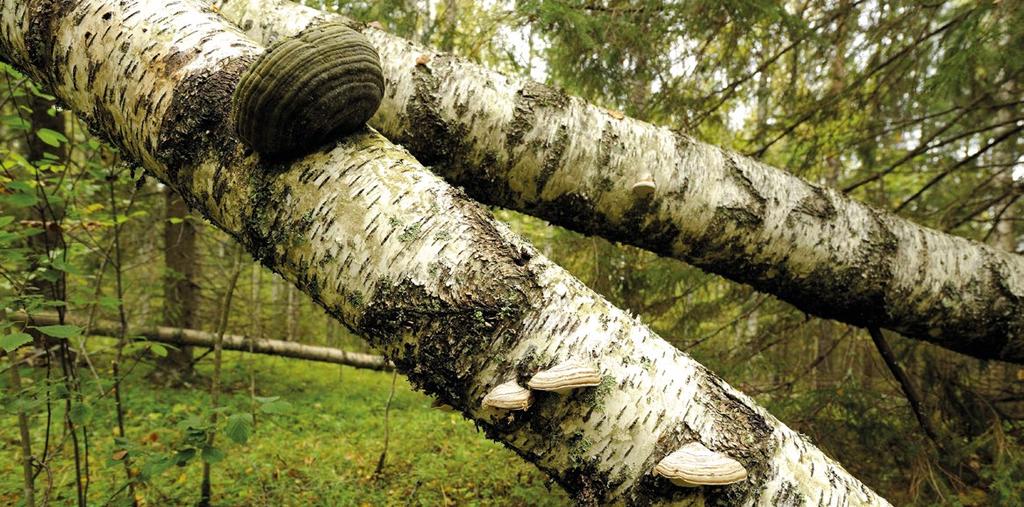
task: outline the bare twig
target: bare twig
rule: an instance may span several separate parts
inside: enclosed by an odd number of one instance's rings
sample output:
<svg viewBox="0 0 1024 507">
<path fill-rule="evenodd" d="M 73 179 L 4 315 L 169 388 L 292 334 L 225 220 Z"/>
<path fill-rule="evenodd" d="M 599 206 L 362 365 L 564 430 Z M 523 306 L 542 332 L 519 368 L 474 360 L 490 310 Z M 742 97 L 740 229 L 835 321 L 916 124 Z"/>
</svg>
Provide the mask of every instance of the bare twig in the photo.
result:
<svg viewBox="0 0 1024 507">
<path fill-rule="evenodd" d="M 919 394 L 909 378 L 898 364 L 890 347 L 878 327 L 869 327 L 868 330 L 875 345 L 888 368 L 899 384 L 913 412 L 926 436 L 938 447 L 942 447 L 931 421 L 924 412 Z"/>
<path fill-rule="evenodd" d="M 385 408 L 384 427 L 384 446 L 373 475 L 374 477 L 378 477 L 381 473 L 385 464 L 389 441 L 389 414 L 392 402 L 394 397 L 397 377 L 397 372 L 393 373 L 393 374 L 389 397 L 388 397 Z"/>
<path fill-rule="evenodd" d="M 241 247 L 236 245 L 236 253 L 228 285 L 225 290 L 217 332 L 217 338 L 214 344 L 214 369 L 211 379 L 210 393 L 211 399 L 210 428 L 206 443 L 207 447 L 212 447 L 216 436 L 217 410 L 219 404 L 223 341 L 229 318 L 233 295 L 240 274 L 243 251 Z M 210 463 L 204 459 L 200 501 L 198 505 L 202 507 L 209 507 L 212 495 L 210 475 L 211 471 Z"/>
</svg>

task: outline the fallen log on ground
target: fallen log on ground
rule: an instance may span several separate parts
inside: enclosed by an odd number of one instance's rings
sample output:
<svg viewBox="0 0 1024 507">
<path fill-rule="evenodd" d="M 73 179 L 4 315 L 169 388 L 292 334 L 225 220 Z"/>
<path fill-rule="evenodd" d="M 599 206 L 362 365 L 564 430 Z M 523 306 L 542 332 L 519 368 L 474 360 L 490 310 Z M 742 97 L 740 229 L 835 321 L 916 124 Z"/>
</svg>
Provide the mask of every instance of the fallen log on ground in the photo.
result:
<svg viewBox="0 0 1024 507">
<path fill-rule="evenodd" d="M 382 356 L 348 351 L 330 347 L 318 346 L 279 340 L 225 334 L 223 341 L 223 349 L 351 366 L 357 368 L 391 372 L 393 365 Z M 215 334 L 193 329 L 157 326 L 132 331 L 131 336 L 140 336 L 149 341 L 178 346 L 212 347 L 216 338 Z M 29 320 L 23 312 L 11 315 L 15 321 L 26 322 L 31 325 L 49 325 L 60 324 L 56 314 L 33 314 Z M 117 336 L 119 332 L 119 324 L 105 321 L 96 321 L 89 329 L 89 335 L 102 335 Z M 85 328 L 86 322 L 71 318 L 65 321 Z"/>
</svg>

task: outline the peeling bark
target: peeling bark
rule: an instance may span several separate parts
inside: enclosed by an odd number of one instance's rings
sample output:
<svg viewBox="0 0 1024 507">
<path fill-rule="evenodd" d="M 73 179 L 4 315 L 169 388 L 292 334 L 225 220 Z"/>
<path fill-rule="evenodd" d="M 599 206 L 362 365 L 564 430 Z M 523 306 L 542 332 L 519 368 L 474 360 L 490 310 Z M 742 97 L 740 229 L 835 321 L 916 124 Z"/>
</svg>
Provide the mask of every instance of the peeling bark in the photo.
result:
<svg viewBox="0 0 1024 507">
<path fill-rule="evenodd" d="M 536 82 L 505 76 L 370 27 L 362 27 L 381 55 L 387 87 L 384 101 L 370 125 L 409 149 L 418 159 L 481 201 L 517 210 L 587 234 L 595 234 L 689 262 L 701 268 L 774 295 L 811 314 L 860 326 L 880 326 L 978 358 L 1024 362 L 1024 257 L 923 227 L 753 160 L 694 140 L 686 135 L 615 114 Z M 217 0 L 223 14 L 257 40 L 269 41 L 317 23 L 344 18 L 280 0 Z M 634 199 L 629 190 L 643 172 L 651 173 L 658 188 L 652 199 Z"/>
<path fill-rule="evenodd" d="M 583 503 L 793 505 L 887 505 L 880 498 L 806 440 L 710 372 L 556 266 L 458 190 L 447 185 L 404 151 L 369 129 L 294 161 L 268 163 L 243 150 L 227 122 L 230 95 L 240 73 L 262 50 L 212 13 L 187 0 L 53 3 L 47 0 L 6 0 L 0 12 L 0 53 L 51 89 L 100 132 L 185 198 L 192 208 L 238 240 L 256 258 L 310 295 L 317 303 L 380 350 L 419 388 L 458 409 L 487 433 L 539 467 Z M 602 385 L 564 396 L 540 392 L 529 411 L 512 413 L 481 408 L 481 399 L 494 386 L 515 378 L 524 384 L 534 372 L 569 359 L 588 362 L 604 375 Z M 747 481 L 726 487 L 681 489 L 649 473 L 664 456 L 692 440 L 737 459 L 749 472 Z"/>
</svg>

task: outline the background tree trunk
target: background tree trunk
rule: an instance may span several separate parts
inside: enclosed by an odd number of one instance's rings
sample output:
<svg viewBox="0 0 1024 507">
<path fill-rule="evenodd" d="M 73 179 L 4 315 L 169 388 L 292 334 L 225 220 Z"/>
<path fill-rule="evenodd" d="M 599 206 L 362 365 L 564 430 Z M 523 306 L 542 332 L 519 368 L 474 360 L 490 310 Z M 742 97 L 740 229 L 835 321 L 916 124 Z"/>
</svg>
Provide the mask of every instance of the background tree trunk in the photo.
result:
<svg viewBox="0 0 1024 507">
<path fill-rule="evenodd" d="M 63 272 L 52 270 L 44 259 L 60 256 L 65 244 L 61 228 L 65 213 L 63 203 L 39 192 L 40 199 L 38 204 L 27 209 L 25 219 L 35 223 L 42 233 L 29 237 L 27 241 L 32 254 L 38 259 L 30 268 L 33 272 L 45 265 L 48 272 L 45 277 L 38 273 L 31 279 L 28 291 L 46 301 L 55 302 L 65 300 L 65 276 Z M 38 134 L 42 129 L 50 130 L 65 136 L 65 120 L 64 113 L 58 111 L 53 116 L 48 113 L 55 104 L 54 100 L 29 93 L 24 98 L 22 106 L 30 110 L 27 117 L 31 124 L 31 130 L 25 132 L 24 144 L 26 158 L 36 165 L 45 160 L 48 153 L 57 157 L 55 163 L 64 163 L 65 146 L 55 147 L 45 143 Z M 48 349 L 59 342 L 32 329 L 27 330 L 41 349 Z M 43 190 L 53 191 L 43 183 Z M 58 307 L 58 311 L 62 313 L 63 307 Z M 17 114 L 25 114 L 23 109 Z"/>
<path fill-rule="evenodd" d="M 196 227 L 188 215 L 188 208 L 184 200 L 170 188 L 165 188 L 166 216 L 164 223 L 164 255 L 165 261 L 164 298 L 162 322 L 164 326 L 176 328 L 195 328 L 198 297 L 198 257 L 196 249 Z M 191 378 L 194 374 L 192 366 L 193 354 L 191 347 L 183 346 L 176 350 L 168 350 L 168 355 L 158 360 L 158 371 L 169 380 L 179 381 Z"/>
</svg>

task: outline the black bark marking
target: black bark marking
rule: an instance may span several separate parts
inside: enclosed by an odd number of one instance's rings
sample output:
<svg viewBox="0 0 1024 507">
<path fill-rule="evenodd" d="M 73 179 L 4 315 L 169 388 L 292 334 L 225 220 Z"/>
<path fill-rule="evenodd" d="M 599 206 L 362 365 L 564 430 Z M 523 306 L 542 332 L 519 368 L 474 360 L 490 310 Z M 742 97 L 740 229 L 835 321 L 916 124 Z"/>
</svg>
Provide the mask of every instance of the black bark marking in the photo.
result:
<svg viewBox="0 0 1024 507">
<path fill-rule="evenodd" d="M 799 490 L 796 485 L 790 482 L 785 482 L 771 498 L 771 505 L 779 507 L 800 507 L 808 505 L 809 501 Z"/>
<path fill-rule="evenodd" d="M 531 269 L 516 262 L 524 246 L 508 243 L 494 226 L 486 209 L 467 200 L 457 199 L 458 213 L 463 214 L 478 241 L 474 243 L 474 261 L 451 269 L 449 276 L 459 281 L 456 286 L 449 286 L 440 293 L 432 293 L 408 280 L 379 280 L 358 326 L 365 336 L 383 349 L 391 351 L 400 370 L 406 372 L 414 384 L 458 409 L 479 401 L 471 397 L 471 381 L 490 361 L 500 361 L 504 354 L 514 346 L 521 330 L 523 315 L 530 301 L 539 297 L 539 282 Z M 419 336 L 415 346 L 401 343 L 402 336 Z M 462 353 L 462 350 L 489 350 L 487 355 Z M 506 361 L 503 365 L 510 372 L 514 365 Z"/>
<path fill-rule="evenodd" d="M 719 211 L 732 217 L 735 224 L 738 228 L 753 229 L 761 226 L 765 215 L 767 200 L 760 192 L 747 174 L 744 167 L 745 162 L 736 154 L 731 152 L 722 152 L 726 172 L 737 185 L 741 189 L 748 195 L 751 201 L 747 206 L 729 207 L 720 208 Z"/>
<path fill-rule="evenodd" d="M 544 188 L 549 180 L 561 166 L 562 158 L 569 142 L 569 134 L 567 126 L 561 125 L 557 130 L 555 139 L 543 150 L 546 154 L 546 157 L 542 169 L 535 182 L 536 186 L 536 193 L 538 197 L 542 195 Z"/>
<path fill-rule="evenodd" d="M 540 108 L 549 107 L 561 109 L 569 105 L 569 97 L 564 91 L 537 83 L 533 81 L 527 81 L 522 88 L 517 92 L 514 103 L 513 118 L 506 130 L 506 146 L 509 160 L 514 160 L 514 150 L 518 148 L 526 134 L 533 129 L 536 118 L 536 110 Z"/>
<path fill-rule="evenodd" d="M 193 60 L 197 55 L 196 51 L 188 50 L 183 50 L 176 48 L 172 48 L 169 54 L 160 59 L 163 64 L 163 68 L 162 77 L 171 77 L 176 72 Z"/>
<path fill-rule="evenodd" d="M 60 75 L 60 73 L 50 71 L 58 69 L 54 64 L 53 54 L 59 32 L 58 28 L 63 19 L 75 8 L 75 3 L 68 0 L 40 0 L 30 3 L 27 14 L 29 28 L 25 36 L 25 42 L 30 64 L 42 71 L 41 74 L 51 76 Z M 79 22 L 87 14 L 83 11 L 79 13 Z"/>
<path fill-rule="evenodd" d="M 408 104 L 406 112 L 410 125 L 415 126 L 416 135 L 401 136 L 401 142 L 409 146 L 411 151 L 417 153 L 417 157 L 425 166 L 438 164 L 449 166 L 453 161 L 458 159 L 455 154 L 464 153 L 467 148 L 464 138 L 469 134 L 465 127 L 448 122 L 441 113 L 440 92 L 440 80 L 434 76 L 428 65 L 416 65 L 413 70 L 414 93 Z M 432 61 L 432 66 L 446 65 L 454 57 L 446 55 L 436 55 Z"/>
<path fill-rule="evenodd" d="M 794 219 L 794 213 L 800 213 L 822 221 L 829 221 L 833 219 L 837 216 L 837 212 L 832 202 L 831 196 L 827 190 L 816 185 L 808 184 L 809 194 L 803 198 L 787 217 L 787 221 Z"/>
<path fill-rule="evenodd" d="M 241 151 L 237 148 L 238 140 L 231 134 L 232 130 L 228 128 L 228 115 L 231 97 L 242 71 L 250 65 L 254 57 L 250 55 L 231 59 L 217 66 L 215 71 L 199 70 L 181 79 L 176 87 L 160 126 L 156 156 L 167 166 L 168 176 L 172 181 L 177 181 L 179 169 L 200 159 L 202 155 L 211 152 L 230 157 Z"/>
</svg>

